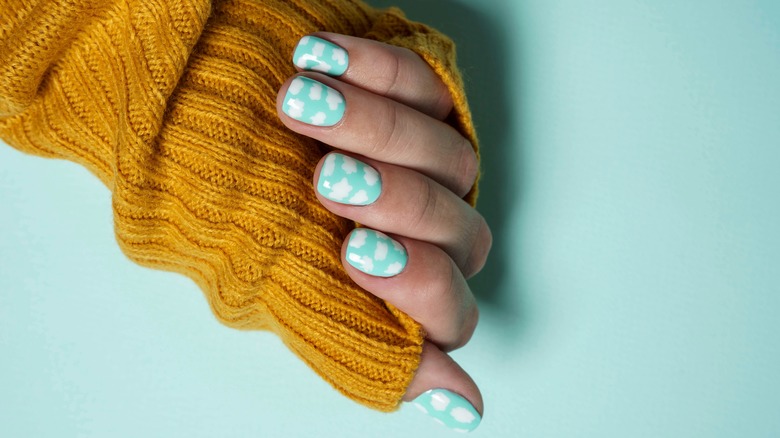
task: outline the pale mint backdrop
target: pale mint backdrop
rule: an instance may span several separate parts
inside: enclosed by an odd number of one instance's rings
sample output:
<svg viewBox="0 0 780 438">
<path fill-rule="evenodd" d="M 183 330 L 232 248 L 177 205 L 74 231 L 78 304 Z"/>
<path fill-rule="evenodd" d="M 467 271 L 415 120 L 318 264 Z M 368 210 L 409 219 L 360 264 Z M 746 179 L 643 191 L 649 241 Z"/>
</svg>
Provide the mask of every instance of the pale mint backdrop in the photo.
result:
<svg viewBox="0 0 780 438">
<path fill-rule="evenodd" d="M 481 208 L 493 226 L 496 243 L 488 269 L 472 283 L 479 294 L 483 318 L 472 343 L 454 355 L 482 386 L 487 412 L 476 437 L 780 437 L 780 175 L 780 1 L 593 0 L 405 0 L 411 16 L 442 28 L 456 37 L 482 139 L 484 174 Z M 236 332 L 217 324 L 197 287 L 185 277 L 141 268 L 126 260 L 113 240 L 109 193 L 91 174 L 75 165 L 25 156 L 6 146 L 0 151 L 0 437 L 443 437 L 451 434 L 410 408 L 390 416 L 365 409 L 340 396 L 267 333 Z"/>
</svg>

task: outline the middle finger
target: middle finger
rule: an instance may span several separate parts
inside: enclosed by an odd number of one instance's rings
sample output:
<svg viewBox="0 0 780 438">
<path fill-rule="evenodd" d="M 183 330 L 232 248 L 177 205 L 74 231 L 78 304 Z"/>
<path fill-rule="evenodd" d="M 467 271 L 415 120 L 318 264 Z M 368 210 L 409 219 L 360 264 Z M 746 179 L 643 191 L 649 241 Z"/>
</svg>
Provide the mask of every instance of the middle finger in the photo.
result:
<svg viewBox="0 0 780 438">
<path fill-rule="evenodd" d="M 277 108 L 282 122 L 292 130 L 337 148 L 378 160 L 413 169 L 429 177 L 460 196 L 464 196 L 471 188 L 477 176 L 478 166 L 476 154 L 470 142 L 451 126 L 395 101 L 317 73 L 304 73 L 292 77 L 282 86 L 277 99 Z"/>
</svg>

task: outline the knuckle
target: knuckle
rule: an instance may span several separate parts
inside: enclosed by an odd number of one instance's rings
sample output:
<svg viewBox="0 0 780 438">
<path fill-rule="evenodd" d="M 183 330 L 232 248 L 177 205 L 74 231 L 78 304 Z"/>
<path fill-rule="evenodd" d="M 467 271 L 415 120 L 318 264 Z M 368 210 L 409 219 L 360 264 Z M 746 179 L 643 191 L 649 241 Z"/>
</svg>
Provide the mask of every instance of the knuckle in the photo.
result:
<svg viewBox="0 0 780 438">
<path fill-rule="evenodd" d="M 472 227 L 475 231 L 472 235 L 468 248 L 471 248 L 462 269 L 465 278 L 469 278 L 480 272 L 485 266 L 493 241 L 492 233 L 486 221 L 481 215 L 477 215 L 477 223 Z"/>
<path fill-rule="evenodd" d="M 378 87 L 383 95 L 393 98 L 404 96 L 414 96 L 411 106 L 439 120 L 443 120 L 451 111 L 454 104 L 452 96 L 448 87 L 421 56 L 407 48 L 393 46 L 379 57 L 381 76 Z"/>
<path fill-rule="evenodd" d="M 478 308 L 475 304 L 469 306 L 465 312 L 465 315 L 459 325 L 460 329 L 459 335 L 455 342 L 448 348 L 448 351 L 456 350 L 466 345 L 472 338 L 478 324 L 479 318 L 479 313 Z"/>
<path fill-rule="evenodd" d="M 379 123 L 376 129 L 371 129 L 366 131 L 367 135 L 366 142 L 367 155 L 373 158 L 385 160 L 391 159 L 396 154 L 401 153 L 399 145 L 399 140 L 402 134 L 402 127 L 398 124 L 399 119 L 398 108 L 395 104 L 387 100 L 379 100 L 381 106 L 376 108 L 375 116 Z"/>
<path fill-rule="evenodd" d="M 421 287 L 415 292 L 420 308 L 425 309 L 428 316 L 426 325 L 435 329 L 435 335 L 429 339 L 445 351 L 452 351 L 465 345 L 472 337 L 479 319 L 479 314 L 476 302 L 455 263 L 444 251 L 440 250 L 430 253 L 426 260 L 426 270 L 427 274 L 424 280 L 420 282 Z"/>
<path fill-rule="evenodd" d="M 439 202 L 433 182 L 429 179 L 424 177 L 416 178 L 418 188 L 416 188 L 417 198 L 413 205 L 414 205 L 411 215 L 413 218 L 409 223 L 411 229 L 419 230 L 423 229 L 426 233 L 430 232 L 430 226 L 437 223 L 436 218 Z"/>
<path fill-rule="evenodd" d="M 458 134 L 453 147 L 457 153 L 454 154 L 453 168 L 450 174 L 456 179 L 453 183 L 455 192 L 459 197 L 463 197 L 470 191 L 476 180 L 479 170 L 479 164 L 476 153 L 470 141 Z"/>
<path fill-rule="evenodd" d="M 401 48 L 392 48 L 392 50 L 385 50 L 378 53 L 375 62 L 377 67 L 376 71 L 381 72 L 376 79 L 376 86 L 382 95 L 391 95 L 401 87 L 403 81 L 402 74 L 403 70 L 402 65 L 402 50 L 409 50 Z"/>
<path fill-rule="evenodd" d="M 442 310 L 438 313 L 444 317 L 452 315 L 451 308 L 451 304 L 453 300 L 453 292 L 455 284 L 456 272 L 456 268 L 447 255 L 443 251 L 439 251 L 437 256 L 428 261 L 430 274 L 425 283 L 424 292 L 424 300 L 427 308 L 432 309 L 437 308 Z"/>
<path fill-rule="evenodd" d="M 442 82 L 438 81 L 438 88 L 439 90 L 436 94 L 436 99 L 434 104 L 433 102 L 430 112 L 432 116 L 438 120 L 444 120 L 452 111 L 454 104 L 452 96 L 449 89 Z"/>
</svg>

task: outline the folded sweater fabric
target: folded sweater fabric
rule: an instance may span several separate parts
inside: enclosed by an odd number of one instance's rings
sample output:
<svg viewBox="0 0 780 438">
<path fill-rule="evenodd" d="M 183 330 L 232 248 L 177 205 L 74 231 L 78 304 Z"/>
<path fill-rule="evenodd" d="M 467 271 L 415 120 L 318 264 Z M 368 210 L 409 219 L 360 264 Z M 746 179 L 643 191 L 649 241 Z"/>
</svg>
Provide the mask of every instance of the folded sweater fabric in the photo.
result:
<svg viewBox="0 0 780 438">
<path fill-rule="evenodd" d="M 321 30 L 370 38 L 415 50 L 442 78 L 454 95 L 455 109 L 447 120 L 477 145 L 451 41 L 436 31 L 408 20 L 396 9 L 377 11 L 356 0 L 0 0 L 0 139 L 26 153 L 78 162 L 91 171 L 111 190 L 116 238 L 125 254 L 140 265 L 182 273 L 193 279 L 203 290 L 217 319 L 232 328 L 273 330 L 306 363 L 342 393 L 363 404 L 385 412 L 396 409 L 418 365 L 423 338 L 419 325 L 408 316 L 356 286 L 343 271 L 339 256 L 343 238 L 356 225 L 325 210 L 316 199 L 311 183 L 314 166 L 327 150 L 325 145 L 291 132 L 280 123 L 275 110 L 275 97 L 282 83 L 295 72 L 290 56 L 300 36 Z M 465 199 L 474 204 L 475 189 Z"/>
</svg>

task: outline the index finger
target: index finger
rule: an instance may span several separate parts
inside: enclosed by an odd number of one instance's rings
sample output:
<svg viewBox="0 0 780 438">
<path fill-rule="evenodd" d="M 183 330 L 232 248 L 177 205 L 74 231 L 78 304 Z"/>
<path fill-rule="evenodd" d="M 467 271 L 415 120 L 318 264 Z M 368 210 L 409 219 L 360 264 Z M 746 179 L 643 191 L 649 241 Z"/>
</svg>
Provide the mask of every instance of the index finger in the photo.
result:
<svg viewBox="0 0 780 438">
<path fill-rule="evenodd" d="M 293 55 L 293 62 L 300 71 L 308 70 L 321 72 L 338 78 L 342 81 L 411 107 L 435 119 L 444 120 L 453 108 L 453 101 L 448 89 L 438 76 L 423 59 L 411 50 L 367 39 L 326 32 L 318 32 L 303 37 L 299 42 Z"/>
</svg>

